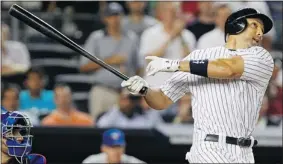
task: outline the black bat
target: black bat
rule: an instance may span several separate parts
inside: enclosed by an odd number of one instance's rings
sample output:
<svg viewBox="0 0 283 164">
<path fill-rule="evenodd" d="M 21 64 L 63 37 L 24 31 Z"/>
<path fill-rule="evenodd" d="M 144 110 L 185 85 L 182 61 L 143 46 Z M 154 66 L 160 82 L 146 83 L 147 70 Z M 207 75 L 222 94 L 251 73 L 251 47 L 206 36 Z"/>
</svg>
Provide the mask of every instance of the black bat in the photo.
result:
<svg viewBox="0 0 283 164">
<path fill-rule="evenodd" d="M 98 64 L 102 67 L 106 69 L 114 74 L 124 80 L 128 80 L 129 78 L 124 74 L 114 68 L 98 58 L 96 56 L 92 55 L 80 46 L 67 37 L 63 34 L 50 25 L 34 15 L 23 8 L 16 4 L 13 4 L 9 10 L 9 14 L 14 17 L 18 19 L 26 24 L 31 27 L 50 38 L 55 40 L 69 48 L 82 55 L 94 62 Z M 146 92 L 148 88 L 147 87 L 143 87 L 140 92 L 142 94 L 146 93 Z"/>
</svg>

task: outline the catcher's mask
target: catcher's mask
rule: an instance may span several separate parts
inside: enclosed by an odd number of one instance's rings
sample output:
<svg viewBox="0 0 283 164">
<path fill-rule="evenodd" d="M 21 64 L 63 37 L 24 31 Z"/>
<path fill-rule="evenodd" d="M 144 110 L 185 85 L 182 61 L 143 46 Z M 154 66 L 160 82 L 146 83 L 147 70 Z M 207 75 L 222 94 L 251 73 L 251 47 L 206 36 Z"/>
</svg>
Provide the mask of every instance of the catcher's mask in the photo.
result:
<svg viewBox="0 0 283 164">
<path fill-rule="evenodd" d="M 30 135 L 30 130 L 32 126 L 30 119 L 25 115 L 24 114 L 17 111 L 9 112 L 8 113 L 5 109 L 1 108 L 1 126 L 2 138 L 6 139 L 6 144 L 8 148 L 8 155 L 15 158 L 19 163 L 23 163 L 23 162 L 27 157 L 31 151 L 32 145 L 32 135 Z"/>
</svg>

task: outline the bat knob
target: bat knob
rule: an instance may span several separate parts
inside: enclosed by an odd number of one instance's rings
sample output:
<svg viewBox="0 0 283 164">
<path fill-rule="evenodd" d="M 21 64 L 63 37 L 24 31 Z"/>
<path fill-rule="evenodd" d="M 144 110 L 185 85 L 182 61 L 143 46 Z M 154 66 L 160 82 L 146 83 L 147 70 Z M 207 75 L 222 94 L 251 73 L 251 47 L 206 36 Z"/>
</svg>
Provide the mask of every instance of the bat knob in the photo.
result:
<svg viewBox="0 0 283 164">
<path fill-rule="evenodd" d="M 146 87 L 144 87 L 138 92 L 142 95 L 146 95 L 146 94 L 148 90 L 148 88 Z"/>
</svg>

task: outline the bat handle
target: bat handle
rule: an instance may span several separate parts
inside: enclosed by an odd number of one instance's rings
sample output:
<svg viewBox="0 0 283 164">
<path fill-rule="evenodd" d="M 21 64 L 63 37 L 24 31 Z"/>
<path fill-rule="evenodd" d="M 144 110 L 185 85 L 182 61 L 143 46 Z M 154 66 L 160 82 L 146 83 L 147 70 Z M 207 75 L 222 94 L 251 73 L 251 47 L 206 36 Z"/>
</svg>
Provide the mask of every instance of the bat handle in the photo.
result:
<svg viewBox="0 0 283 164">
<path fill-rule="evenodd" d="M 148 89 L 147 87 L 143 87 L 139 92 L 140 94 L 145 95 L 147 93 Z"/>
</svg>

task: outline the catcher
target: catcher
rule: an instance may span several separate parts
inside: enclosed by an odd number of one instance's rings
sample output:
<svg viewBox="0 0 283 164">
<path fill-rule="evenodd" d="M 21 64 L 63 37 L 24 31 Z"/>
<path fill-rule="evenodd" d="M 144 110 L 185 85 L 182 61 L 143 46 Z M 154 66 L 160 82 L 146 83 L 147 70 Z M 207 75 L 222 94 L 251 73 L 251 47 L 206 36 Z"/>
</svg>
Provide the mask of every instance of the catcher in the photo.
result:
<svg viewBox="0 0 283 164">
<path fill-rule="evenodd" d="M 30 130 L 32 126 L 32 125 L 29 118 L 25 115 L 17 111 L 9 112 L 2 107 L 1 108 L 1 137 L 2 135 L 1 144 L 1 164 L 46 164 L 46 159 L 43 155 L 37 154 L 31 154 L 32 146 L 32 135 L 30 135 Z"/>
</svg>

